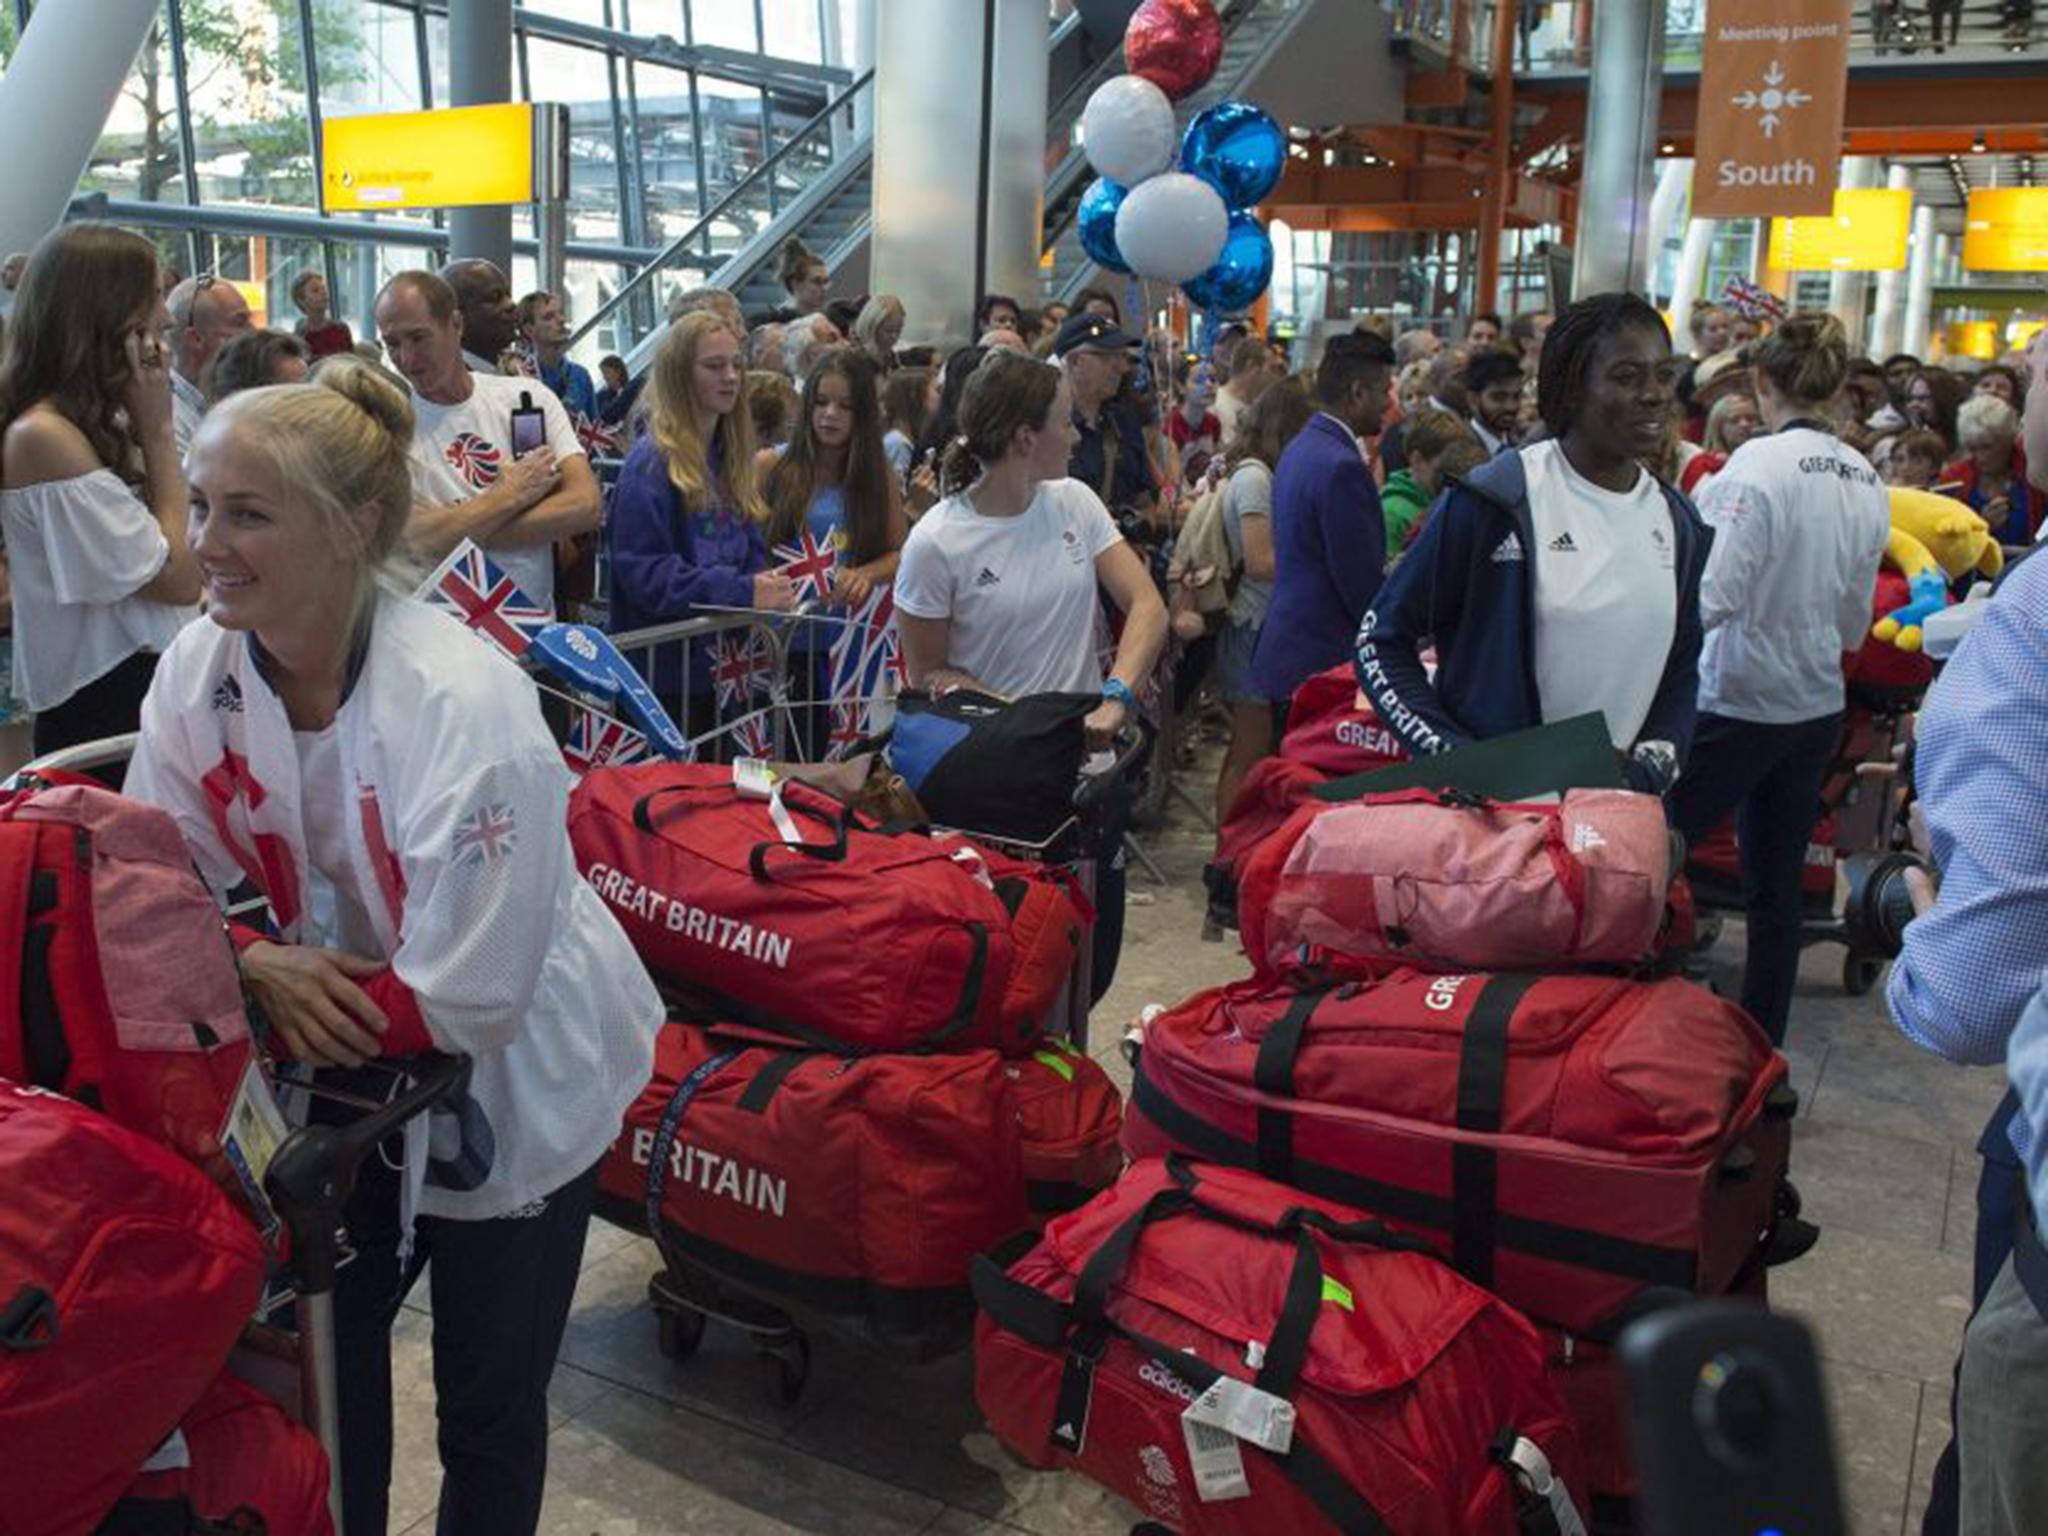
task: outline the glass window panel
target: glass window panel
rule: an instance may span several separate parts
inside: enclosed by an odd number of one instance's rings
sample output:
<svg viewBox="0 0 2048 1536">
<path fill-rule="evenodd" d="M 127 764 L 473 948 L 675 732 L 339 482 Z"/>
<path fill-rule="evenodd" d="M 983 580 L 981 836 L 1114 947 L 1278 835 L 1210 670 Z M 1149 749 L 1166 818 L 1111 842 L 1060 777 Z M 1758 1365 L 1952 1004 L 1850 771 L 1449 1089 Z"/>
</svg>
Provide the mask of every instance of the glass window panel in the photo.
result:
<svg viewBox="0 0 2048 1536">
<path fill-rule="evenodd" d="M 821 37 L 818 0 L 760 0 L 764 37 L 763 52 L 775 57 L 813 63 L 823 63 L 823 41 Z"/>
<path fill-rule="evenodd" d="M 611 26 L 608 0 L 520 0 L 522 7 L 540 14 L 553 16 L 593 26 Z"/>
<path fill-rule="evenodd" d="M 618 0 L 619 8 L 615 15 L 614 26 L 642 36 L 667 36 L 680 40 L 685 32 L 684 8 L 685 0 Z"/>
<path fill-rule="evenodd" d="M 357 6 L 357 25 L 340 60 L 329 59 L 332 52 L 324 21 L 316 21 L 316 61 L 322 116 L 340 116 L 358 112 L 409 111 L 422 108 L 415 18 L 410 10 L 383 4 Z"/>
<path fill-rule="evenodd" d="M 619 191 L 607 55 L 600 51 L 529 37 L 526 41 L 528 76 L 535 99 L 568 105 L 570 117 L 570 237 L 613 240 L 620 239 Z"/>
<path fill-rule="evenodd" d="M 700 45 L 715 46 L 752 52 L 759 49 L 753 0 L 690 0 L 689 15 L 691 30 L 688 41 Z"/>
<path fill-rule="evenodd" d="M 694 147 L 689 75 L 681 71 L 637 63 L 630 66 L 638 107 L 640 169 L 645 189 L 650 241 L 659 244 L 676 238 L 697 222 L 701 210 Z"/>
<path fill-rule="evenodd" d="M 174 68 L 165 25 L 160 14 L 139 51 L 137 61 L 119 93 L 80 182 L 80 192 L 102 191 L 113 197 L 154 202 L 187 202 Z"/>
</svg>

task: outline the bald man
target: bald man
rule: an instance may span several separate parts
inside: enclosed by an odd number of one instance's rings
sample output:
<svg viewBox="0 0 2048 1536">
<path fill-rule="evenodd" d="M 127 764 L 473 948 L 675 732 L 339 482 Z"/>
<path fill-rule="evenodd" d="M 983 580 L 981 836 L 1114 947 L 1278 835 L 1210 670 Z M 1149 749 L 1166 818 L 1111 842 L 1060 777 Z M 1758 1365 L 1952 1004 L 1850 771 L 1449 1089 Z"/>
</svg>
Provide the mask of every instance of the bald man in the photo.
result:
<svg viewBox="0 0 2048 1536">
<path fill-rule="evenodd" d="M 253 328 L 248 302 L 233 283 L 209 274 L 180 281 L 165 299 L 171 322 L 169 334 L 174 437 L 182 460 L 207 408 L 207 371 L 218 352 L 229 341 Z"/>
<path fill-rule="evenodd" d="M 473 373 L 500 374 L 500 357 L 517 339 L 518 313 L 508 277 L 496 264 L 481 258 L 462 258 L 443 265 L 438 276 L 453 290 L 462 316 L 463 355 Z"/>
</svg>

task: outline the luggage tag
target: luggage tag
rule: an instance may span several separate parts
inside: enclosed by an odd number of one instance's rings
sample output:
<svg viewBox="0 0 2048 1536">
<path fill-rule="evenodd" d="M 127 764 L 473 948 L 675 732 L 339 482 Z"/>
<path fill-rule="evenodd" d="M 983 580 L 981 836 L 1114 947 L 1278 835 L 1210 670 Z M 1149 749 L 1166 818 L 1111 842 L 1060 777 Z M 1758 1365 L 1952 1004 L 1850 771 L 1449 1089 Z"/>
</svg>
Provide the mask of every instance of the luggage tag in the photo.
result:
<svg viewBox="0 0 2048 1536">
<path fill-rule="evenodd" d="M 262 1186 L 268 1166 L 290 1131 L 268 1084 L 257 1056 L 251 1053 L 217 1139 L 244 1192 L 250 1213 L 266 1238 L 278 1229 L 280 1222 Z"/>
<path fill-rule="evenodd" d="M 1228 1431 L 1191 1418 L 1192 1408 L 1182 1414 L 1181 1421 L 1198 1498 L 1204 1502 L 1218 1502 L 1250 1496 L 1250 1491 L 1237 1438 Z"/>
<path fill-rule="evenodd" d="M 1561 1479 L 1557 1478 L 1544 1452 L 1532 1440 L 1518 1436 L 1505 1455 L 1515 1477 L 1533 1494 L 1548 1503 L 1560 1536 L 1587 1536 L 1587 1529 Z"/>
<path fill-rule="evenodd" d="M 757 758 L 740 758 L 734 761 L 732 772 L 735 789 L 739 797 L 765 800 L 777 835 L 787 844 L 800 844 L 804 839 L 795 821 L 783 803 L 780 776 L 766 760 Z"/>
<path fill-rule="evenodd" d="M 1242 1380 L 1221 1375 L 1199 1394 L 1182 1414 L 1184 1422 L 1208 1426 L 1259 1446 L 1276 1455 L 1286 1455 L 1291 1447 L 1297 1412 L 1290 1402 Z"/>
</svg>

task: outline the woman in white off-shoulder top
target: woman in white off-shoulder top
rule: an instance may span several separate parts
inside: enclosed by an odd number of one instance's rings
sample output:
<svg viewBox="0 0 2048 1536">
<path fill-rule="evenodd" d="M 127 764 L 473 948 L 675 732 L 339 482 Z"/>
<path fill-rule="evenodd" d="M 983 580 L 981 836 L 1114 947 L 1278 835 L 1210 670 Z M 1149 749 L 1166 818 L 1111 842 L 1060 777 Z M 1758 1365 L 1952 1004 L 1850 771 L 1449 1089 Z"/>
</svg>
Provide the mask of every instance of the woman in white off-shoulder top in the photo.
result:
<svg viewBox="0 0 2048 1536">
<path fill-rule="evenodd" d="M 36 754 L 135 729 L 158 655 L 194 613 L 200 585 L 186 535 L 187 489 L 175 444 L 155 252 L 145 239 L 110 226 L 75 222 L 39 242 L 20 281 L 0 360 L 0 508 L 13 596 L 13 688 L 34 714 L 33 744 Z"/>
</svg>

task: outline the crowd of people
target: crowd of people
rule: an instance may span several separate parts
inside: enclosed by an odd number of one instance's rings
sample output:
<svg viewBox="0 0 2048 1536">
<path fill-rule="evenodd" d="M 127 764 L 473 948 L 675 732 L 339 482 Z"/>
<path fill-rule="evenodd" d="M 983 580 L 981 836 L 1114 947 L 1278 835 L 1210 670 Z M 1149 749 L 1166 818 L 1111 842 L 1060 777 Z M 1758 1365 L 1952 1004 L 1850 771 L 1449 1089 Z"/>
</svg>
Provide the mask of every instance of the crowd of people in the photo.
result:
<svg viewBox="0 0 2048 1536">
<path fill-rule="evenodd" d="M 1090 741 L 1116 740 L 1152 690 L 1167 709 L 1214 697 L 1225 737 L 1216 813 L 1280 738 L 1297 687 L 1343 664 L 1411 756 L 1597 712 L 1629 786 L 1659 796 L 1687 840 L 1736 816 L 1748 921 L 1743 1003 L 1776 1042 L 1792 1027 L 1799 869 L 1888 530 L 1887 485 L 1939 491 L 1976 511 L 2015 558 L 2032 547 L 2048 510 L 2048 350 L 1965 373 L 1910 357 L 1860 358 L 1831 316 L 1766 320 L 1705 304 L 1671 328 L 1642 298 L 1596 294 L 1563 310 L 1398 328 L 1369 316 L 1304 358 L 1236 323 L 1192 346 L 1139 324 L 1105 288 L 1067 307 L 985 295 L 964 347 L 904 346 L 905 305 L 887 294 L 835 300 L 825 263 L 793 240 L 780 266 L 788 303 L 754 316 L 716 287 L 678 292 L 642 375 L 606 355 L 594 375 L 569 357 L 565 303 L 473 258 L 389 278 L 356 337 L 315 270 L 293 280 L 294 330 L 257 329 L 241 289 L 209 274 L 169 282 L 147 240 L 83 222 L 47 236 L 22 268 L 0 355 L 0 487 L 17 690 L 33 713 L 37 753 L 141 729 L 128 789 L 171 810 L 217 886 L 255 882 L 281 928 L 241 938 L 246 981 L 293 1055 L 335 1070 L 429 1043 L 478 1057 L 473 1140 L 370 1181 L 356 1195 L 372 1256 L 344 1272 L 343 1427 L 351 1528 L 379 1529 L 390 1456 L 388 1334 L 397 1303 L 431 1254 L 446 1530 L 531 1529 L 545 1457 L 545 1379 L 568 1309 L 596 1159 L 645 1075 L 660 1004 L 568 856 L 566 768 L 512 666 L 392 593 L 466 539 L 485 549 L 542 609 L 568 606 L 571 575 L 603 540 L 610 625 L 626 632 L 729 608 L 788 614 L 799 598 L 770 551 L 805 536 L 835 553 L 831 600 L 852 609 L 888 584 L 912 687 L 1091 696 Z M 1936 867 L 1889 990 L 1902 1029 L 1943 1056 L 2015 1059 L 2016 1104 L 1991 1153 L 2043 1181 L 2048 853 L 2030 815 L 2048 771 L 2048 562 L 2022 564 L 1921 723 L 1919 777 Z M 2012 1174 L 1987 1275 L 1959 1410 L 1963 1500 L 2042 1478 L 1980 1414 L 1996 1361 L 2048 1358 L 2048 1325 L 2012 1303 L 2032 1220 Z M 1220 497 L 1228 604 L 1192 622 L 1163 571 L 1180 521 L 1203 496 Z M 1113 806 L 1098 904 L 1096 988 L 1115 975 L 1125 806 Z M 709 673 L 697 657 L 653 677 L 659 693 L 715 718 Z M 820 643 L 798 639 L 787 683 L 799 707 L 822 689 Z"/>
</svg>

